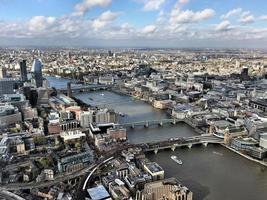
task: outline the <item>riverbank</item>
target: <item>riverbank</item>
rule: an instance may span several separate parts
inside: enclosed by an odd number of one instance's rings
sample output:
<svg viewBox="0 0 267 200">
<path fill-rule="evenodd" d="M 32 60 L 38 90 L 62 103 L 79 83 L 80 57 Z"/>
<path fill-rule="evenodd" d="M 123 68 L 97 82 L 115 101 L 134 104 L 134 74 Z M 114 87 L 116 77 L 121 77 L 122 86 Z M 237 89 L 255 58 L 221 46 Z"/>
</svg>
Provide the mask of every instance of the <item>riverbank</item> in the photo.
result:
<svg viewBox="0 0 267 200">
<path fill-rule="evenodd" d="M 242 153 L 224 144 L 221 144 L 222 146 L 239 155 L 249 160 L 257 163 L 262 165 L 263 166 L 267 167 L 267 163 L 263 161 L 255 159 L 256 158 L 252 158 L 252 157 Z"/>
</svg>

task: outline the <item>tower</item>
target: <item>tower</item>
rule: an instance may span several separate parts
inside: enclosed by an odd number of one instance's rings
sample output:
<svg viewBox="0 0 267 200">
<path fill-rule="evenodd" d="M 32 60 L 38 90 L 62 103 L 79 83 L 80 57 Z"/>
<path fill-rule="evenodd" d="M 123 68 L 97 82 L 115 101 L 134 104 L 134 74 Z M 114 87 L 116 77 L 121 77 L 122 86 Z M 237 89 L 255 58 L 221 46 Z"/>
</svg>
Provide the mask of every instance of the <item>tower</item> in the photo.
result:
<svg viewBox="0 0 267 200">
<path fill-rule="evenodd" d="M 43 83 L 42 70 L 42 65 L 40 60 L 38 59 L 34 59 L 32 67 L 32 71 L 34 78 L 37 89 L 38 87 L 42 87 Z"/>
<path fill-rule="evenodd" d="M 71 82 L 68 82 L 67 85 L 67 93 L 68 97 L 70 97 L 71 99 L 72 95 Z"/>
<path fill-rule="evenodd" d="M 21 77 L 21 81 L 26 82 L 28 80 L 27 77 L 27 73 L 26 60 L 22 60 L 20 63 L 20 69 Z"/>
<path fill-rule="evenodd" d="M 1 78 L 6 78 L 7 74 L 7 71 L 5 67 L 4 66 L 0 66 L 0 78 L 3 79 Z"/>
</svg>

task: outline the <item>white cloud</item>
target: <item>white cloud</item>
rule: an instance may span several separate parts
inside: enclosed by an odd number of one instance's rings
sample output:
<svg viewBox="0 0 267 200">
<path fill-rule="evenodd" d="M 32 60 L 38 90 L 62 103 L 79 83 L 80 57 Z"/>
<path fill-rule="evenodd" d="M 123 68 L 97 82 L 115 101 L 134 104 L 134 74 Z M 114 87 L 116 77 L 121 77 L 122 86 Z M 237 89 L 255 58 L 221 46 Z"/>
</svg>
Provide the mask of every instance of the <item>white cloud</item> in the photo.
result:
<svg viewBox="0 0 267 200">
<path fill-rule="evenodd" d="M 108 6 L 111 2 L 111 0 L 82 0 L 82 2 L 81 2 L 77 4 L 76 3 L 75 9 L 75 13 L 74 11 L 73 15 L 80 16 L 84 15 L 90 8 L 98 6 L 103 7 L 104 7 Z"/>
<path fill-rule="evenodd" d="M 199 22 L 206 19 L 210 18 L 215 15 L 215 11 L 212 9 L 204 9 L 204 10 L 196 12 L 194 12 L 191 10 L 182 11 L 175 15 L 172 15 L 170 19 L 170 22 L 173 24 L 179 24 L 194 23 Z"/>
<path fill-rule="evenodd" d="M 266 20 L 267 22 L 267 15 L 262 15 L 264 16 L 260 16 L 259 19 L 262 20 Z"/>
<path fill-rule="evenodd" d="M 239 17 L 239 22 L 244 25 L 248 24 L 253 23 L 255 19 L 253 15 L 249 13 L 251 12 L 247 11 L 243 13 L 242 12 L 240 19 Z"/>
<path fill-rule="evenodd" d="M 149 25 L 145 26 L 142 30 L 142 33 L 147 34 L 151 34 L 155 33 L 155 32 L 157 29 L 155 25 Z"/>
<path fill-rule="evenodd" d="M 143 9 L 145 10 L 143 11 L 150 11 L 159 10 L 161 6 L 162 6 L 165 1 L 166 0 L 141 0 L 141 1 L 144 5 Z"/>
<path fill-rule="evenodd" d="M 185 4 L 189 2 L 189 0 L 179 0 L 177 1 L 181 4 Z"/>
<path fill-rule="evenodd" d="M 226 19 L 233 16 L 237 16 L 237 15 L 241 14 L 242 10 L 242 8 L 238 8 L 231 10 L 225 14 L 221 16 L 222 19 Z"/>
<path fill-rule="evenodd" d="M 232 29 L 233 28 L 228 20 L 224 21 L 222 21 L 222 22 L 216 25 L 215 30 L 218 31 L 228 31 Z"/>
<path fill-rule="evenodd" d="M 37 16 L 36 16 L 32 18 L 31 18 L 29 22 L 29 30 L 35 32 L 40 32 L 54 25 L 56 21 L 56 18 L 54 17 Z"/>
<path fill-rule="evenodd" d="M 92 26 L 94 30 L 96 30 L 100 29 L 104 27 L 108 24 L 109 24 L 115 20 L 120 13 L 116 12 L 107 11 L 103 13 L 99 16 L 99 17 L 94 20 L 93 19 Z"/>
</svg>

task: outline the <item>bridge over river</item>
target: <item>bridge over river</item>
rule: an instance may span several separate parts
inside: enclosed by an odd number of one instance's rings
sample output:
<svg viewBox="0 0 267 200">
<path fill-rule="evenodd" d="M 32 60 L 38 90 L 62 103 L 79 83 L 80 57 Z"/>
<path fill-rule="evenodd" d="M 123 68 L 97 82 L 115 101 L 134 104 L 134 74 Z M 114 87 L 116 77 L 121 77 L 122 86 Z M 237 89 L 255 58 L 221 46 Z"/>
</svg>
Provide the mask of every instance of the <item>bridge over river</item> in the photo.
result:
<svg viewBox="0 0 267 200">
<path fill-rule="evenodd" d="M 200 136 L 196 136 L 185 138 L 173 138 L 166 141 L 154 142 L 143 144 L 143 151 L 146 152 L 154 151 L 155 155 L 159 150 L 171 149 L 173 151 L 178 147 L 186 147 L 190 148 L 194 145 L 198 144 L 202 144 L 205 146 L 206 146 L 210 143 L 215 144 L 222 144 L 224 143 L 223 139 L 210 135 L 204 135 Z"/>
<path fill-rule="evenodd" d="M 111 88 L 113 86 L 109 85 L 93 84 L 89 85 L 76 85 L 71 87 L 72 93 L 87 92 L 101 90 L 106 90 Z M 56 90 L 59 92 L 60 93 L 67 93 L 68 88 L 61 88 Z"/>
</svg>

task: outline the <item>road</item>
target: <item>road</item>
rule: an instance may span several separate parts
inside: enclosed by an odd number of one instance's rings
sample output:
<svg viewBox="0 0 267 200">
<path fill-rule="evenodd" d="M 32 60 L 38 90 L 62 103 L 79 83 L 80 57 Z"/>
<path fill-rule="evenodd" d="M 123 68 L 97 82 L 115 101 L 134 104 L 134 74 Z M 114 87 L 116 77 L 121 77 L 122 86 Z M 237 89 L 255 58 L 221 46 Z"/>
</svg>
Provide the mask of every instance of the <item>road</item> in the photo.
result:
<svg viewBox="0 0 267 200">
<path fill-rule="evenodd" d="M 5 190 L 3 190 L 1 188 L 0 193 L 0 199 L 3 200 L 25 200 L 25 199 L 15 194 Z"/>
</svg>

